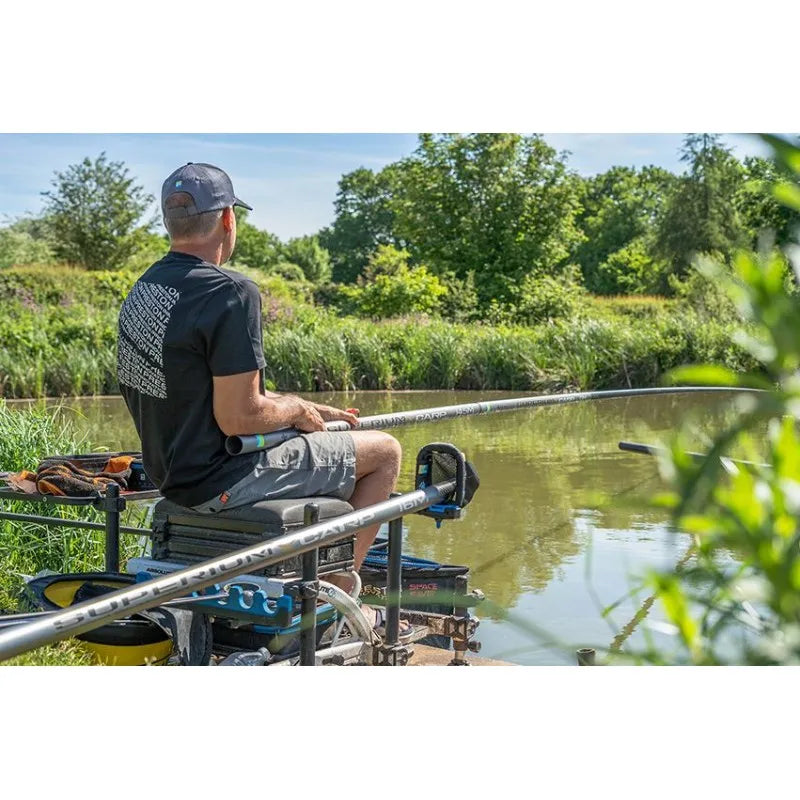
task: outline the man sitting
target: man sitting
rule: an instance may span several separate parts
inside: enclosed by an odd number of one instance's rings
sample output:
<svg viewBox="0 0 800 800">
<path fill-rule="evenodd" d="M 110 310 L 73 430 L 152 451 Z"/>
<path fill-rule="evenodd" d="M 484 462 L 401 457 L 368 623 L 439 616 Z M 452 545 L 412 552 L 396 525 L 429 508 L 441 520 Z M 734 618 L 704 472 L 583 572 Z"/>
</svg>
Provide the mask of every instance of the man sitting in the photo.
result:
<svg viewBox="0 0 800 800">
<path fill-rule="evenodd" d="M 252 209 L 235 196 L 230 178 L 219 167 L 190 163 L 176 170 L 162 185 L 163 220 L 170 237 L 170 251 L 140 277 L 121 306 L 118 333 L 118 381 L 140 437 L 146 473 L 168 500 L 207 514 L 262 500 L 322 495 L 344 499 L 357 509 L 388 499 L 398 477 L 402 450 L 394 437 L 379 431 L 326 432 L 324 422 L 343 419 L 355 428 L 358 420 L 351 412 L 264 390 L 261 371 L 265 366 L 262 342 L 261 300 L 256 284 L 241 274 L 220 267 L 230 259 L 236 240 L 235 205 Z M 297 428 L 305 433 L 269 450 L 234 457 L 226 453 L 226 435 L 262 433 L 288 427 Z M 378 525 L 356 533 L 355 566 L 358 570 L 377 533 Z"/>
</svg>

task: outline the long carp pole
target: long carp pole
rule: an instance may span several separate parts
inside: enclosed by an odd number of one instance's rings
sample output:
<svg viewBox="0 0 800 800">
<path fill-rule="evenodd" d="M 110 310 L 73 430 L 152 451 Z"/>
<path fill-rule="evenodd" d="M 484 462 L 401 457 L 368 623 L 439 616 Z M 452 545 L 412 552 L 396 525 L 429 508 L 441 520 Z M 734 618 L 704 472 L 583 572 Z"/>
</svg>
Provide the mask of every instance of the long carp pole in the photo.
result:
<svg viewBox="0 0 800 800">
<path fill-rule="evenodd" d="M 403 515 L 416 512 L 442 501 L 456 486 L 456 481 L 446 481 L 413 491 L 272 540 L 267 540 L 211 560 L 170 573 L 68 608 L 31 623 L 17 625 L 0 632 L 0 662 L 26 651 L 92 630 L 107 622 L 144 610 L 253 570 L 258 570 L 339 540 L 365 527 L 393 520 Z"/>
<path fill-rule="evenodd" d="M 751 392 L 760 390 L 725 387 L 694 387 L 662 387 L 596 391 L 535 396 L 487 401 L 422 409 L 359 418 L 357 430 L 368 430 L 383 429 L 434 421 L 542 406 L 562 404 L 581 401 L 619 398 L 636 396 L 698 392 Z M 262 434 L 228 436 L 226 440 L 226 449 L 230 455 L 245 454 L 268 449 L 299 435 L 301 431 L 287 428 Z M 326 431 L 349 431 L 351 427 L 344 421 L 326 422 Z"/>
<path fill-rule="evenodd" d="M 659 446 L 622 441 L 618 443 L 619 449 L 623 451 L 641 454 L 654 455 L 658 455 L 669 452 L 668 448 Z M 757 467 L 770 469 L 770 465 L 763 463 L 731 458 L 724 456 L 718 456 L 719 460 L 727 472 L 737 471 L 735 465 L 739 464 L 751 467 Z M 686 454 L 696 460 L 702 460 L 708 458 L 708 454 L 687 451 Z"/>
</svg>

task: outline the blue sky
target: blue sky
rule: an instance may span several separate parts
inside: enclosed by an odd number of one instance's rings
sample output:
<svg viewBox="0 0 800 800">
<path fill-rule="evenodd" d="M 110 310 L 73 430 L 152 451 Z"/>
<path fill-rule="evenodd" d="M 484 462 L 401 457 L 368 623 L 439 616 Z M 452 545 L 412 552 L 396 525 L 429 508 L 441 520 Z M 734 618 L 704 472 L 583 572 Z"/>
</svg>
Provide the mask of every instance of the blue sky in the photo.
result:
<svg viewBox="0 0 800 800">
<path fill-rule="evenodd" d="M 416 134 L 0 134 L 0 221 L 40 211 L 42 204 L 41 192 L 48 189 L 54 170 L 61 170 L 87 156 L 94 158 L 105 150 L 110 160 L 123 161 L 148 192 L 158 197 L 163 179 L 183 162 L 203 161 L 219 165 L 231 175 L 237 195 L 254 207 L 251 221 L 284 239 L 313 232 L 332 221 L 337 184 L 341 175 L 360 166 L 376 169 L 411 153 L 416 145 Z M 602 172 L 613 165 L 640 166 L 654 164 L 679 172 L 684 168 L 676 156 L 682 134 L 544 134 L 547 141 L 558 150 L 570 150 L 569 166 L 584 175 Z M 725 137 L 738 156 L 764 153 L 762 145 L 754 137 L 738 134 Z"/>
</svg>

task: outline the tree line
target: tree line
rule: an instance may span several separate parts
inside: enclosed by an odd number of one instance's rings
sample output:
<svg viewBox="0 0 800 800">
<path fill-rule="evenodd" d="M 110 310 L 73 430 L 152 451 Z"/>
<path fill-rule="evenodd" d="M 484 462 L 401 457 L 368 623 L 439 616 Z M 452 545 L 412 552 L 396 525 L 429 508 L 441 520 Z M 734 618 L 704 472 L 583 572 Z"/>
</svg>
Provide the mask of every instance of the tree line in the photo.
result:
<svg viewBox="0 0 800 800">
<path fill-rule="evenodd" d="M 426 264 L 437 275 L 452 273 L 462 279 L 472 272 L 482 299 L 513 296 L 520 281 L 532 274 L 558 274 L 576 266 L 585 287 L 594 294 L 671 293 L 670 276 L 685 277 L 695 253 L 717 253 L 727 258 L 735 249 L 755 245 L 760 235 L 771 230 L 782 244 L 798 218 L 765 191 L 779 177 L 773 161 L 752 156 L 739 161 L 716 134 L 688 134 L 679 153 L 688 170 L 679 176 L 653 165 L 639 169 L 617 166 L 595 176 L 582 177 L 567 169 L 567 153 L 558 153 L 540 137 L 511 134 L 478 134 L 474 135 L 423 135 L 414 154 L 377 172 L 361 168 L 342 177 L 335 202 L 335 222 L 319 234 L 322 243 L 332 255 L 334 280 L 350 283 L 363 274 L 370 255 L 380 243 L 408 249 L 412 262 Z"/>
<path fill-rule="evenodd" d="M 764 236 L 784 244 L 799 219 L 796 213 L 779 204 L 767 189 L 779 178 L 773 161 L 755 157 L 737 159 L 718 134 L 687 134 L 679 152 L 687 170 L 679 175 L 653 165 L 637 169 L 618 165 L 597 176 L 582 177 L 568 167 L 568 153 L 559 153 L 539 135 L 486 134 L 421 134 L 414 153 L 377 171 L 361 168 L 341 176 L 334 205 L 334 221 L 317 233 L 284 241 L 239 216 L 238 241 L 232 262 L 313 284 L 318 301 L 347 312 L 379 317 L 410 311 L 438 312 L 456 319 L 509 319 L 525 322 L 567 309 L 578 293 L 674 295 L 686 281 L 694 255 L 705 252 L 727 261 L 737 249 L 755 247 Z M 156 233 L 157 218 L 147 214 L 154 200 L 130 176 L 123 163 L 108 161 L 105 154 L 55 173 L 41 216 L 21 220 L 0 230 L 0 265 L 53 258 L 97 270 L 122 267 L 135 257 L 163 252 L 164 238 Z"/>
</svg>

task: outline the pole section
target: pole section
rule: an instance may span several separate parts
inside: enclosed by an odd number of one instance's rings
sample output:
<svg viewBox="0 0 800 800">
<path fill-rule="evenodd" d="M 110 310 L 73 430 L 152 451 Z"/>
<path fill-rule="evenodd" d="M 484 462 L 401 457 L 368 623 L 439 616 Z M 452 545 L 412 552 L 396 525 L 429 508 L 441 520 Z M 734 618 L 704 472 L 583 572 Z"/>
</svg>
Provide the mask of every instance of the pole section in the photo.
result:
<svg viewBox="0 0 800 800">
<path fill-rule="evenodd" d="M 611 399 L 638 396 L 700 392 L 751 392 L 759 390 L 725 387 L 654 387 L 652 388 L 613 390 L 534 396 L 430 408 L 359 418 L 356 430 L 386 429 L 406 425 L 504 411 L 509 411 L 532 407 L 563 404 L 587 400 Z M 229 454 L 236 455 L 268 449 L 301 434 L 297 429 L 282 429 L 264 434 L 229 436 L 226 441 L 226 448 Z M 326 422 L 326 431 L 348 431 L 352 428 L 344 421 Z"/>
<path fill-rule="evenodd" d="M 408 493 L 272 540 L 267 540 L 217 558 L 176 571 L 65 609 L 38 621 L 0 632 L 0 662 L 26 651 L 89 631 L 111 620 L 153 607 L 163 602 L 233 578 L 243 573 L 264 568 L 341 539 L 365 527 L 386 522 L 405 514 L 414 513 L 439 502 L 454 490 L 456 481 L 448 481 Z"/>
<path fill-rule="evenodd" d="M 319 590 L 318 573 L 318 549 L 316 548 L 302 554 L 302 582 L 300 587 L 301 597 L 300 656 L 300 666 L 315 666 L 316 636 L 316 609 Z M 308 503 L 304 508 L 304 526 L 311 526 L 319 521 L 319 505 L 315 503 Z"/>
<path fill-rule="evenodd" d="M 398 643 L 399 637 L 400 608 L 402 579 L 402 516 L 389 522 L 388 561 L 386 605 L 386 629 L 385 644 L 390 646 Z"/>
<path fill-rule="evenodd" d="M 640 454 L 657 455 L 668 452 L 668 448 L 651 445 L 622 441 L 618 443 L 619 450 Z M 733 459 L 726 456 L 720 456 L 719 459 L 727 470 L 726 462 L 734 465 L 738 464 L 769 469 L 770 468 L 768 464 L 761 463 L 738 459 Z M 696 460 L 702 460 L 708 458 L 708 454 L 687 451 L 685 455 L 688 455 Z"/>
<path fill-rule="evenodd" d="M 125 500 L 120 498 L 120 488 L 118 484 L 112 483 L 107 486 L 104 503 L 105 517 L 105 570 L 109 573 L 119 572 L 119 545 L 120 523 L 120 512 L 125 506 Z"/>
</svg>

